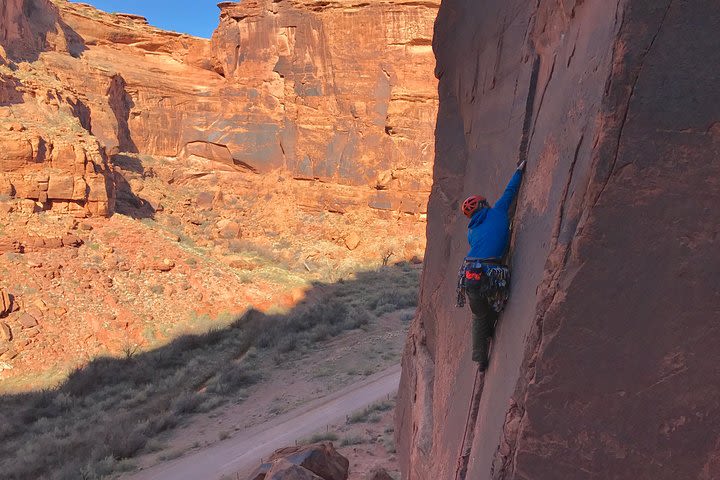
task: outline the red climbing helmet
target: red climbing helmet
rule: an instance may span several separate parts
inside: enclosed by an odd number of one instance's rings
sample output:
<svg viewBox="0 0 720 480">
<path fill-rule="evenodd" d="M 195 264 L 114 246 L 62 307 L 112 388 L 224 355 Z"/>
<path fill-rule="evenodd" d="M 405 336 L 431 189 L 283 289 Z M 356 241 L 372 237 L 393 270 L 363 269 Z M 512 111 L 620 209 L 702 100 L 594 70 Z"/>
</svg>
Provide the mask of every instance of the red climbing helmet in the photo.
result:
<svg viewBox="0 0 720 480">
<path fill-rule="evenodd" d="M 461 208 L 464 215 L 470 218 L 477 209 L 481 203 L 486 202 L 486 198 L 480 195 L 474 195 L 467 198 L 463 203 Z"/>
</svg>

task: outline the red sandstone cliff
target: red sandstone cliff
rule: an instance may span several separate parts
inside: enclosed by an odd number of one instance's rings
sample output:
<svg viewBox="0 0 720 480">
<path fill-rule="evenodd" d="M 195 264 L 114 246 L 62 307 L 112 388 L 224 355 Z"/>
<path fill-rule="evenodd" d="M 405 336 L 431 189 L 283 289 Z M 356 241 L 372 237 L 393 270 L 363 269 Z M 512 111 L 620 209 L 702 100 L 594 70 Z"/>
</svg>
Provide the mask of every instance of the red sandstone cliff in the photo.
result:
<svg viewBox="0 0 720 480">
<path fill-rule="evenodd" d="M 300 3 L 287 0 L 266 3 L 222 4 L 220 25 L 212 41 L 159 30 L 135 15 L 110 15 L 83 4 L 54 0 L 0 0 L 0 273 L 0 289 L 13 296 L 16 310 L 0 320 L 0 356 L 2 381 L 26 388 L 44 388 L 48 371 L 61 374 L 100 354 L 118 355 L 131 344 L 150 349 L 203 319 L 239 314 L 251 306 L 261 309 L 293 305 L 302 298 L 301 284 L 378 266 L 382 261 L 417 260 L 424 252 L 424 216 L 430 188 L 437 96 L 430 37 L 439 2 Z M 83 221 L 68 217 L 107 216 L 114 211 L 120 215 Z M 278 274 L 269 265 L 287 266 L 288 275 Z M 21 322 L 27 312 L 36 320 Z"/>
<path fill-rule="evenodd" d="M 221 3 L 221 23 L 211 41 L 151 28 L 141 16 L 105 14 L 85 5 L 58 0 L 9 1 L 0 10 L 0 101 L 7 124 L 19 125 L 25 133 L 10 133 L 8 141 L 23 151 L 8 151 L 5 171 L 20 174 L 19 164 L 43 163 L 42 152 L 23 147 L 25 141 L 55 143 L 54 138 L 82 137 L 91 150 L 104 149 L 110 154 L 130 152 L 205 161 L 217 168 L 246 169 L 253 172 L 286 171 L 297 178 L 376 187 L 366 193 L 365 203 L 375 208 L 424 213 L 429 186 L 437 96 L 435 83 L 426 77 L 433 60 L 430 42 L 436 2 L 305 3 L 288 1 Z M 48 122 L 57 131 L 41 132 L 47 126 L 37 119 L 51 115 L 63 117 Z M 110 210 L 114 193 L 110 185 L 105 193 Z"/>
<path fill-rule="evenodd" d="M 420 308 L 405 350 L 396 428 L 404 478 L 415 480 L 484 479 L 711 479 L 720 477 L 718 330 L 720 256 L 717 249 L 720 164 L 720 89 L 718 85 L 720 6 L 706 2 L 683 3 L 667 0 L 540 2 L 444 0 L 437 19 L 434 42 L 440 95 L 433 188 L 429 207 L 428 242 Z M 499 325 L 488 372 L 478 378 L 479 406 L 470 408 L 475 370 L 469 352 L 470 313 L 453 307 L 456 270 L 466 251 L 466 222 L 457 209 L 458 201 L 476 191 L 496 199 L 522 153 L 528 152 L 528 172 L 520 194 L 514 228 L 512 297 Z"/>
</svg>

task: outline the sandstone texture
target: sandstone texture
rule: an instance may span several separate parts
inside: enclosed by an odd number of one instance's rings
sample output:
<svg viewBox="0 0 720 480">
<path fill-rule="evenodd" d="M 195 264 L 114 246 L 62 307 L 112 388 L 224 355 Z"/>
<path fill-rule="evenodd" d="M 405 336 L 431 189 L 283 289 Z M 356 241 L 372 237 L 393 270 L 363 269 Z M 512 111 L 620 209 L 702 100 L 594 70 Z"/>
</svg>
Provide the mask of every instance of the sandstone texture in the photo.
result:
<svg viewBox="0 0 720 480">
<path fill-rule="evenodd" d="M 427 67 L 432 65 L 431 32 L 438 6 L 432 2 L 365 2 L 302 2 L 255 0 L 247 2 L 221 4 L 221 23 L 212 40 L 212 50 L 222 74 L 246 100 L 239 103 L 242 127 L 228 125 L 227 132 L 217 131 L 221 143 L 228 145 L 234 159 L 262 171 L 283 166 L 299 177 L 333 180 L 351 184 L 367 184 L 375 182 L 381 172 L 397 167 L 421 170 L 431 164 L 433 146 L 431 140 L 437 106 L 435 85 L 426 78 Z"/>
<path fill-rule="evenodd" d="M 398 448 L 404 478 L 415 480 L 458 479 L 710 479 L 719 477 L 720 389 L 717 318 L 720 259 L 717 248 L 720 163 L 720 91 L 717 80 L 720 4 L 676 2 L 669 0 L 538 2 L 444 0 L 439 12 L 434 39 L 440 95 L 433 188 L 429 203 L 428 242 L 420 308 L 406 346 L 396 421 Z M 497 200 L 518 160 L 527 157 L 528 168 L 516 209 L 512 252 L 513 282 L 510 303 L 500 320 L 487 373 L 479 376 L 470 358 L 470 312 L 454 308 L 456 271 L 466 251 L 466 221 L 456 206 L 469 194 L 480 193 Z"/>
<path fill-rule="evenodd" d="M 286 460 L 280 459 L 273 465 L 269 472 L 265 475 L 264 479 L 271 480 L 324 480 L 310 471 L 300 466 L 293 464 Z"/>
<path fill-rule="evenodd" d="M 220 24 L 211 41 L 149 27 L 142 17 L 104 14 L 86 5 L 57 0 L 11 1 L 3 10 L 0 60 L 0 129 L 11 131 L 3 138 L 0 174 L 28 170 L 52 173 L 54 190 L 47 192 L 25 177 L 15 196 L 37 200 L 44 209 L 55 203 L 94 204 L 89 213 L 112 214 L 116 179 L 108 170 L 107 157 L 121 152 L 183 158 L 186 164 L 205 171 L 238 170 L 263 174 L 280 169 L 293 178 L 365 187 L 359 195 L 366 206 L 424 215 L 429 191 L 437 97 L 436 84 L 428 74 L 432 67 L 431 35 L 439 2 L 308 3 L 284 1 L 223 2 L 220 6 Z"/>
<path fill-rule="evenodd" d="M 9 0 L 0 11 L 0 129 L 2 136 L 0 143 L 0 201 L 6 202 L 10 199 L 31 200 L 35 203 L 25 203 L 21 210 L 30 213 L 49 209 L 77 215 L 92 215 L 107 216 L 113 212 L 115 191 L 112 170 L 104 146 L 98 143 L 89 130 L 90 113 L 81 99 L 72 88 L 61 83 L 58 77 L 37 61 L 42 51 L 52 50 L 57 54 L 70 58 L 78 56 L 84 47 L 82 39 L 64 23 L 56 6 L 48 0 L 33 0 L 23 1 Z"/>
</svg>

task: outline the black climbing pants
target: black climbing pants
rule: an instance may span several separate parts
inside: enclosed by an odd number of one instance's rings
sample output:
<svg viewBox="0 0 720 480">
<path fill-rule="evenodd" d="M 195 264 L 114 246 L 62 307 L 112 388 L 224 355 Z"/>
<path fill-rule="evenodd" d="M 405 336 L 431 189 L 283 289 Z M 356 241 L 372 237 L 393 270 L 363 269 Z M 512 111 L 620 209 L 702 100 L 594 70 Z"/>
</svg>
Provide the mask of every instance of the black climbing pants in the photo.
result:
<svg viewBox="0 0 720 480">
<path fill-rule="evenodd" d="M 467 290 L 468 303 L 472 312 L 472 360 L 478 363 L 481 371 L 486 369 L 488 364 L 488 356 L 489 340 L 493 333 L 494 326 L 498 315 L 491 307 L 488 303 L 486 296 L 481 293 L 479 289 L 469 288 Z"/>
</svg>

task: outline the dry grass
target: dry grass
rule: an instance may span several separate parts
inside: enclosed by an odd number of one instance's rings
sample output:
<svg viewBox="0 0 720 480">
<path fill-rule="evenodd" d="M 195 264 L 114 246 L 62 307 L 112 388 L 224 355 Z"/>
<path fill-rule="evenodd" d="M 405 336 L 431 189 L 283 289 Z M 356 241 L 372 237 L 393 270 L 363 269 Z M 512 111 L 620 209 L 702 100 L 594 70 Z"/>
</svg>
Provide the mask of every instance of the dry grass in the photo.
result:
<svg viewBox="0 0 720 480">
<path fill-rule="evenodd" d="M 141 454 L 157 450 L 158 440 L 166 432 L 185 422 L 190 415 L 210 411 L 225 403 L 242 401 L 243 391 L 262 380 L 262 371 L 268 371 L 274 366 L 263 364 L 273 358 L 278 363 L 305 350 L 319 347 L 319 343 L 349 330 L 366 327 L 382 313 L 416 305 L 419 272 L 411 266 L 403 264 L 357 274 L 354 279 L 331 285 L 315 285 L 317 294 L 308 295 L 313 300 L 299 305 L 286 315 L 267 315 L 254 311 L 248 312 L 225 329 L 211 330 L 199 335 L 186 335 L 161 348 L 145 353 L 126 352 L 125 358 L 99 358 L 73 372 L 63 384 L 44 391 L 0 397 L 0 470 L 4 479 L 96 479 L 133 468 L 132 459 Z M 383 410 L 384 406 L 375 405 L 367 415 Z"/>
<path fill-rule="evenodd" d="M 377 423 L 380 419 L 382 412 L 385 412 L 394 408 L 395 402 L 394 400 L 377 402 L 360 411 L 351 414 L 348 418 L 347 423 L 351 424 L 356 423 Z"/>
</svg>

